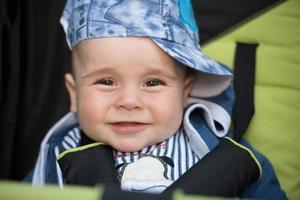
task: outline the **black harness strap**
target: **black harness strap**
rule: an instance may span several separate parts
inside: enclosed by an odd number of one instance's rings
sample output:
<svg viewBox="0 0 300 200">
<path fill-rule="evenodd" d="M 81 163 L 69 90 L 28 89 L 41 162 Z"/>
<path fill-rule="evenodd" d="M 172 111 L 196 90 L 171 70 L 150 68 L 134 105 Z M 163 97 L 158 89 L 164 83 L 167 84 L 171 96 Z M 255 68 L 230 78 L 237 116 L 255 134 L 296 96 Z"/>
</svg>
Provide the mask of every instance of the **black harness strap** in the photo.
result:
<svg viewBox="0 0 300 200">
<path fill-rule="evenodd" d="M 204 158 L 198 162 L 164 191 L 163 194 L 171 193 L 178 189 L 182 190 L 187 194 L 231 197 L 235 197 L 241 194 L 241 192 L 260 177 L 260 173 L 258 165 L 248 151 L 233 143 L 232 140 L 221 138 L 219 144 L 208 154 Z"/>
<path fill-rule="evenodd" d="M 235 103 L 233 109 L 233 115 L 234 135 L 234 140 L 239 141 L 246 131 L 253 116 L 255 111 L 254 98 L 255 73 L 256 59 L 256 50 L 259 44 L 253 44 L 239 43 L 238 41 L 236 48 L 234 66 L 234 73 L 235 77 L 233 82 L 234 86 L 234 89 L 236 97 Z"/>
<path fill-rule="evenodd" d="M 58 162 L 62 171 L 63 177 L 66 184 L 80 185 L 93 186 L 100 183 L 107 184 L 112 184 L 118 186 L 120 185 L 118 178 L 117 170 L 115 169 L 114 162 L 113 152 L 111 147 L 103 144 L 104 145 L 100 145 L 87 148 L 86 149 L 68 153 L 58 160 Z"/>
</svg>

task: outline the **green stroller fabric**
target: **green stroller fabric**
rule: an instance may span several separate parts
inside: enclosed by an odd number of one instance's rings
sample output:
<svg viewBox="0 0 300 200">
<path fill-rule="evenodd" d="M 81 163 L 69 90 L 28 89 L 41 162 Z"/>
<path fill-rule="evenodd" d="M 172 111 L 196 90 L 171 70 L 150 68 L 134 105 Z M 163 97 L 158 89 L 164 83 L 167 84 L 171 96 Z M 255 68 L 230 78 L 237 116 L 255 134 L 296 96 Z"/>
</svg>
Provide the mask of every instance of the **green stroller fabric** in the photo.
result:
<svg viewBox="0 0 300 200">
<path fill-rule="evenodd" d="M 62 190 L 58 186 L 54 185 L 50 185 L 43 187 L 34 187 L 30 184 L 26 184 L 22 183 L 7 181 L 0 181 L 0 199 L 21 200 L 21 199 L 40 200 L 66 200 L 64 199 L 81 200 L 83 199 L 88 200 L 95 200 L 106 199 L 113 200 L 119 198 L 113 198 L 113 193 L 117 190 L 112 190 L 108 192 L 105 192 L 103 187 L 99 186 L 92 187 L 76 186 L 67 186 Z M 166 199 L 179 200 L 229 200 L 233 198 L 227 198 L 207 196 L 189 195 L 185 194 L 181 191 L 176 191 L 170 196 Z M 150 200 L 162 199 L 157 195 L 155 196 L 150 194 L 146 195 L 141 193 L 135 193 L 141 196 L 137 199 L 144 200 Z M 124 199 L 131 199 L 129 195 L 132 194 L 124 192 L 123 194 Z M 167 198 L 163 198 L 164 200 Z"/>
<path fill-rule="evenodd" d="M 300 146 L 298 142 L 300 138 L 300 104 L 300 19 L 300 1 L 296 0 L 290 0 L 276 4 L 255 16 L 251 17 L 239 24 L 229 31 L 210 41 L 204 47 L 204 51 L 216 60 L 229 66 L 234 66 L 236 52 L 236 48 L 238 43 L 257 45 L 256 52 L 256 66 L 254 94 L 255 112 L 245 136 L 255 147 L 263 153 L 271 160 L 278 175 L 282 186 L 290 199 L 300 199 L 300 155 Z"/>
</svg>

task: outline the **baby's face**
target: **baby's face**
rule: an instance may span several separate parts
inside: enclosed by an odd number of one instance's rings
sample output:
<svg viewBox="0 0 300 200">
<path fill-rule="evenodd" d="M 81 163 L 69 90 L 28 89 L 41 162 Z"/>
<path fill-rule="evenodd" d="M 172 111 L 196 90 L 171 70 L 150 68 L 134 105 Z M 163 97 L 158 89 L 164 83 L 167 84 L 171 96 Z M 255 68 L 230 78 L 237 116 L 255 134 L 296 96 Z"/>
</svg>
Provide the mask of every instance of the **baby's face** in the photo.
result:
<svg viewBox="0 0 300 200">
<path fill-rule="evenodd" d="M 184 68 L 180 66 L 168 55 L 161 50 L 154 42 L 147 38 L 103 38 L 83 41 L 73 50 L 73 63 L 75 68 L 74 77 L 70 74 L 66 75 L 66 82 L 71 99 L 71 110 L 77 113 L 80 125 L 82 129 L 90 138 L 110 145 L 117 150 L 127 152 L 137 151 L 147 146 L 158 143 L 172 136 L 178 129 L 182 121 L 183 111 L 189 91 L 191 83 L 191 78 L 186 78 Z"/>
</svg>

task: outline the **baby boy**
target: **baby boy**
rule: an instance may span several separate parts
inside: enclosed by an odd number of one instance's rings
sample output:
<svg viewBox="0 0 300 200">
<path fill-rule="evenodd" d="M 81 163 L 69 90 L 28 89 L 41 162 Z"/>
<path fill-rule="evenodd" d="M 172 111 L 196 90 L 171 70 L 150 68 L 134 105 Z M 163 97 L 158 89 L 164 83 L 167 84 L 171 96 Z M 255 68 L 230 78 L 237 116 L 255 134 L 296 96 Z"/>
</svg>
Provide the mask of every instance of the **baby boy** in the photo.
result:
<svg viewBox="0 0 300 200">
<path fill-rule="evenodd" d="M 84 155 L 92 155 L 91 148 L 103 145 L 112 146 L 113 154 L 114 170 L 123 190 L 155 192 L 159 193 L 172 184 L 216 146 L 209 138 L 220 138 L 227 135 L 230 122 L 229 113 L 219 105 L 201 99 L 221 94 L 229 86 L 232 76 L 228 70 L 204 54 L 201 50 L 198 39 L 198 31 L 193 16 L 190 1 L 183 1 L 125 0 L 121 1 L 111 0 L 96 0 L 86 1 L 68 0 L 61 21 L 66 33 L 68 45 L 72 51 L 72 73 L 65 76 L 66 85 L 69 93 L 72 111 L 56 124 L 49 132 L 43 142 L 33 178 L 34 184 L 43 184 L 49 182 L 57 183 L 61 186 L 66 183 L 75 183 L 72 179 L 77 176 L 70 169 L 74 165 L 64 159 L 75 152 L 90 152 Z M 49 160 L 49 146 L 58 161 L 51 165 Z M 102 163 L 101 159 L 93 155 L 93 162 Z M 198 128 L 201 124 L 208 126 L 205 130 Z M 280 187 L 276 185 L 277 192 L 281 193 Z M 256 195 L 245 195 L 252 198 Z M 80 156 L 76 156 L 76 160 L 80 160 Z M 96 175 L 98 169 L 94 169 Z"/>
</svg>

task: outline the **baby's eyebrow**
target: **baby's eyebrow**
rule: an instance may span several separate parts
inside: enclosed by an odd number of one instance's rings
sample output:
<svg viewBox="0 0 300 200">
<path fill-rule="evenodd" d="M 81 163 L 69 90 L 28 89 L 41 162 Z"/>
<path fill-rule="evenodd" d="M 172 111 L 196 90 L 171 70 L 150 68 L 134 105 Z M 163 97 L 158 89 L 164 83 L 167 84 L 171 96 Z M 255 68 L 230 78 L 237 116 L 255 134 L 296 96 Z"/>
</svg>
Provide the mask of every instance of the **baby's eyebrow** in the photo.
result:
<svg viewBox="0 0 300 200">
<path fill-rule="evenodd" d="M 176 73 L 173 74 L 164 70 L 159 69 L 152 67 L 154 68 L 151 68 L 144 73 L 145 77 L 147 74 L 148 76 L 155 75 L 161 76 L 164 77 L 171 79 L 178 79 L 177 75 L 176 74 Z"/>
<path fill-rule="evenodd" d="M 110 72 L 110 73 L 114 72 L 114 67 L 109 67 L 111 66 L 102 68 L 89 72 L 88 73 L 81 76 L 82 79 L 88 78 L 98 74 Z"/>
</svg>

